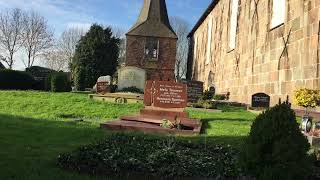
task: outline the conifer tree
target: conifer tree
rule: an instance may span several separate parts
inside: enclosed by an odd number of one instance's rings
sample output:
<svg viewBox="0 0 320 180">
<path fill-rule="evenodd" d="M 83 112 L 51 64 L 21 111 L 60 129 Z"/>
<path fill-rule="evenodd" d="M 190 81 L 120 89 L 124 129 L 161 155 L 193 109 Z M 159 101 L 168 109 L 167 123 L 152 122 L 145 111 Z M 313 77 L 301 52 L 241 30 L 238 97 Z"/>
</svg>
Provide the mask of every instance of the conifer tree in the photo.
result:
<svg viewBox="0 0 320 180">
<path fill-rule="evenodd" d="M 75 88 L 78 90 L 83 90 L 89 87 L 93 87 L 97 80 L 100 76 L 111 75 L 111 76 L 116 72 L 118 55 L 119 55 L 119 46 L 120 40 L 113 35 L 111 28 L 104 28 L 100 25 L 94 24 L 86 34 L 86 35 L 81 38 L 77 46 L 75 54 L 73 58 L 72 65 L 74 81 Z"/>
</svg>

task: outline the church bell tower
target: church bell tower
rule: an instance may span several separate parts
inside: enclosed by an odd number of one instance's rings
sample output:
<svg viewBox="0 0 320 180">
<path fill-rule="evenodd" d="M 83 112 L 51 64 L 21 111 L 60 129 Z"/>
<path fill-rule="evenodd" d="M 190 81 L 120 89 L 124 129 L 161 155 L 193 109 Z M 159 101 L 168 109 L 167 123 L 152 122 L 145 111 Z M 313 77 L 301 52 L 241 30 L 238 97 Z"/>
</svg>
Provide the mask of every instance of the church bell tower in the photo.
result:
<svg viewBox="0 0 320 180">
<path fill-rule="evenodd" d="M 175 81 L 175 76 L 176 49 L 178 37 L 172 28 L 169 21 L 166 4 L 165 0 L 144 0 L 144 3 L 137 21 L 126 34 L 127 41 L 126 50 L 126 66 L 132 66 L 144 69 L 147 71 L 147 80 L 161 80 L 168 81 L 166 80 Z"/>
</svg>

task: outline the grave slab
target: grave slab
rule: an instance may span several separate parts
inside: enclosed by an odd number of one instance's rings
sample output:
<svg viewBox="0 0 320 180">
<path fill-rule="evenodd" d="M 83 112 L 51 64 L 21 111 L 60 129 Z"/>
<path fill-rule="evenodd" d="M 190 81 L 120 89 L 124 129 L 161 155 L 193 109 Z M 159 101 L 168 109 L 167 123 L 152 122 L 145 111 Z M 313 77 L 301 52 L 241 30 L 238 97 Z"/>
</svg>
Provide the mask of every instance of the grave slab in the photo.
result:
<svg viewBox="0 0 320 180">
<path fill-rule="evenodd" d="M 145 89 L 144 102 L 146 107 L 140 110 L 140 115 L 130 115 L 119 117 L 121 119 L 101 124 L 101 128 L 114 131 L 138 131 L 146 133 L 160 133 L 165 134 L 188 135 L 193 135 L 200 134 L 202 123 L 199 119 L 191 119 L 186 111 L 185 113 L 184 111 L 187 104 L 187 87 L 185 84 L 172 82 L 162 81 L 147 81 Z M 178 123 L 181 128 L 165 128 L 160 126 L 166 120 L 172 123 Z"/>
</svg>

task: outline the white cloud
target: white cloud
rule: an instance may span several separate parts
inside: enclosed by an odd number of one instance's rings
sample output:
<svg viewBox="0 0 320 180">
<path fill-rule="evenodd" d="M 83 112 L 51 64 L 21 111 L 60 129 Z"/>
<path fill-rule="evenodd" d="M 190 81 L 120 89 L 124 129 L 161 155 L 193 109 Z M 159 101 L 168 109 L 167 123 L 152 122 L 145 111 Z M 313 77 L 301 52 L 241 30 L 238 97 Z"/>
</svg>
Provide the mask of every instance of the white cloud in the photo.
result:
<svg viewBox="0 0 320 180">
<path fill-rule="evenodd" d="M 66 28 L 73 27 L 80 27 L 86 30 L 90 28 L 91 24 L 95 21 L 93 17 L 87 13 L 84 3 L 75 4 L 67 0 L 0 0 L 0 11 L 7 9 L 15 8 L 19 8 L 23 10 L 33 10 L 37 12 L 46 18 L 51 28 L 55 29 L 55 36 L 58 37 Z M 14 69 L 23 70 L 25 66 L 22 61 L 26 59 L 25 53 L 21 51 L 15 54 L 15 59 L 17 60 L 14 65 Z M 42 62 L 36 61 L 34 65 L 41 65 Z"/>
<path fill-rule="evenodd" d="M 85 29 L 83 30 L 88 31 L 90 28 L 92 24 L 93 23 L 88 23 L 74 22 L 71 22 L 67 23 L 67 28 L 74 28 Z"/>
<path fill-rule="evenodd" d="M 66 26 L 68 26 L 67 22 L 77 22 L 83 24 L 90 24 L 95 21 L 92 16 L 87 13 L 85 6 L 81 3 L 76 4 L 66 0 L 27 0 L 29 1 L 23 0 L 0 0 L 0 9 L 13 8 L 20 8 L 24 10 L 33 10 L 39 13 L 45 17 L 50 25 L 57 31 L 57 34 L 60 34 Z"/>
</svg>

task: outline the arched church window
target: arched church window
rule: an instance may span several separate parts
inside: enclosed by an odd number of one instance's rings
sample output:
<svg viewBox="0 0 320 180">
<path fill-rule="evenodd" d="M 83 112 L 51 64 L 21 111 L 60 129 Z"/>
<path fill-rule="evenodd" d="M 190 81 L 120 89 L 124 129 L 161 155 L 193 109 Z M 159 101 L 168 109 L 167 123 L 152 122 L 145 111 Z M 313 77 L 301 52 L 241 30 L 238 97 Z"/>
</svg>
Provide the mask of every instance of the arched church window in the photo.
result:
<svg viewBox="0 0 320 180">
<path fill-rule="evenodd" d="M 159 40 L 158 40 L 155 38 L 147 38 L 146 42 L 145 51 L 145 57 L 149 59 L 158 59 L 159 51 Z"/>
</svg>

